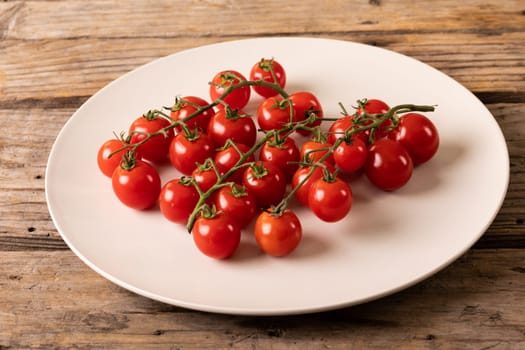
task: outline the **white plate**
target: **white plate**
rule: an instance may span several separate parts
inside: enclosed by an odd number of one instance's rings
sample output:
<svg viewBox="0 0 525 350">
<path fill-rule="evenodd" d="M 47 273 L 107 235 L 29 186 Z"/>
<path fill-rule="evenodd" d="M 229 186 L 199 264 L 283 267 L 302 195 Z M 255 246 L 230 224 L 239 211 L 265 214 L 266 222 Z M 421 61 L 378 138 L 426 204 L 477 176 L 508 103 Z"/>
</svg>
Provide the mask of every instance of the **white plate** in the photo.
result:
<svg viewBox="0 0 525 350">
<path fill-rule="evenodd" d="M 509 164 L 505 140 L 493 116 L 473 94 L 448 76 L 416 60 L 384 49 L 343 41 L 303 38 L 261 38 L 221 43 L 180 52 L 145 65 L 117 79 L 89 99 L 68 121 L 57 138 L 49 158 L 46 177 L 46 194 L 50 213 L 58 230 L 71 249 L 91 268 L 118 285 L 149 298 L 188 308 L 222 313 L 264 315 L 304 313 L 338 308 L 368 301 L 403 289 L 431 275 L 456 259 L 477 241 L 493 220 L 503 201 L 508 184 Z M 381 98 L 391 105 L 406 103 L 438 105 L 436 112 L 428 114 L 440 131 L 441 145 L 436 158 L 416 169 L 408 185 L 393 194 L 376 190 L 363 178 L 353 182 L 354 205 L 348 218 L 336 224 L 325 224 L 303 209 L 297 209 L 304 227 L 304 238 L 297 250 L 287 258 L 273 258 L 260 253 L 249 231 L 245 232 L 239 249 L 231 260 L 223 261 L 210 259 L 199 253 L 184 228 L 167 222 L 157 210 L 139 212 L 123 207 L 113 195 L 110 180 L 99 173 L 95 160 L 98 147 L 116 131 L 126 130 L 131 121 L 149 109 L 170 105 L 177 95 L 198 95 L 208 99 L 208 82 L 217 71 L 228 68 L 239 70 L 247 75 L 252 65 L 262 57 L 273 57 L 285 66 L 288 78 L 287 91 L 309 90 L 318 95 L 327 115 L 339 115 L 338 101 L 352 106 L 359 98 Z M 162 175 L 164 181 L 176 175 L 175 171 L 163 168 Z M 253 111 L 257 98 L 250 105 Z"/>
</svg>

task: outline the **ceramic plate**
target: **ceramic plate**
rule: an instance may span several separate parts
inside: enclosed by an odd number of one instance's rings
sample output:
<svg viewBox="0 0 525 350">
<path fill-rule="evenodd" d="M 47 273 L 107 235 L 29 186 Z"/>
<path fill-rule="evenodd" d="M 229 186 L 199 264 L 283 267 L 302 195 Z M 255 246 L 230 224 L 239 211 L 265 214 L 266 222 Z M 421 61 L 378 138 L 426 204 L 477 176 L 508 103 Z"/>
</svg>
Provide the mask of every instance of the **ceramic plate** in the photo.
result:
<svg viewBox="0 0 525 350">
<path fill-rule="evenodd" d="M 261 38 L 221 43 L 183 51 L 149 63 L 119 78 L 98 92 L 76 111 L 60 132 L 50 154 L 46 177 L 46 196 L 52 218 L 58 230 L 73 252 L 89 266 L 107 279 L 129 290 L 150 298 L 186 308 L 230 314 L 269 315 L 306 313 L 349 306 L 384 296 L 407 287 L 433 274 L 460 256 L 480 238 L 497 214 L 506 193 L 509 174 L 509 162 L 505 140 L 493 116 L 473 94 L 448 76 L 414 59 L 383 49 L 345 41 L 303 38 Z M 441 140 L 439 152 L 430 162 L 416 168 L 410 182 L 400 190 L 390 193 L 377 190 L 363 177 L 351 182 L 354 198 L 353 210 L 346 219 L 334 224 L 323 223 L 305 209 L 295 207 L 304 226 L 303 239 L 297 250 L 287 258 L 275 258 L 262 254 L 257 247 L 249 229 L 244 232 L 240 247 L 231 259 L 222 262 L 208 258 L 195 249 L 191 236 L 183 228 L 165 220 L 158 210 L 134 211 L 120 204 L 112 192 L 110 181 L 98 171 L 96 157 L 99 146 L 116 132 L 127 129 L 132 120 L 148 110 L 172 104 L 176 96 L 195 95 L 208 98 L 208 83 L 216 72 L 225 69 L 235 69 L 248 75 L 251 66 L 263 57 L 274 57 L 286 68 L 288 80 L 287 91 L 310 90 L 318 96 L 327 115 L 339 116 L 338 101 L 350 108 L 359 98 L 381 98 L 392 106 L 404 103 L 437 105 L 436 112 L 427 114 L 439 129 Z M 167 165 L 160 170 L 164 181 L 179 175 Z M 261 99 L 254 98 L 246 109 L 253 112 Z"/>
</svg>

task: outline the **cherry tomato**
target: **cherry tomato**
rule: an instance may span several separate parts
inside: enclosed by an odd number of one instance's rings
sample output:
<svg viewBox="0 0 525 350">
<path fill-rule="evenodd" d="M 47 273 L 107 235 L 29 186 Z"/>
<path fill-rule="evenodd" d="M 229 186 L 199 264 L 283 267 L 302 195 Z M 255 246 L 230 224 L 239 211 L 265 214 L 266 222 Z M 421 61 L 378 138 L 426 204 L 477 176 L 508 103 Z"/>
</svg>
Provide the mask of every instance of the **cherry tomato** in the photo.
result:
<svg viewBox="0 0 525 350">
<path fill-rule="evenodd" d="M 328 149 L 332 146 L 330 143 L 325 142 L 321 142 L 310 140 L 303 143 L 300 153 L 300 159 L 309 162 L 314 163 L 320 160 L 324 155 L 328 153 Z M 333 154 L 331 154 L 323 161 L 326 163 L 334 164 Z"/>
<path fill-rule="evenodd" d="M 99 168 L 104 175 L 111 178 L 114 171 L 119 165 L 122 159 L 122 157 L 126 152 L 126 144 L 124 141 L 117 139 L 112 139 L 103 143 L 103 144 L 99 149 L 97 156 L 97 163 Z M 121 149 L 122 151 L 115 153 L 113 153 Z"/>
<path fill-rule="evenodd" d="M 199 193 L 193 184 L 186 178 L 177 178 L 167 182 L 162 188 L 159 197 L 159 204 L 161 212 L 165 218 L 176 223 L 185 225 L 187 222 L 189 217 L 193 211 L 199 199 Z"/>
<path fill-rule="evenodd" d="M 181 98 L 177 98 L 174 105 L 172 106 L 170 115 L 173 120 L 184 120 L 194 113 L 200 108 L 209 105 L 208 101 L 196 96 L 185 96 Z M 209 121 L 216 112 L 211 108 L 203 111 L 185 122 L 188 128 L 192 130 L 199 129 L 206 134 Z M 177 132 L 180 132 L 182 128 L 176 127 Z"/>
<path fill-rule="evenodd" d="M 237 150 L 238 149 L 243 155 L 251 148 L 247 146 L 242 144 L 235 144 L 236 148 L 231 145 L 217 152 L 214 159 L 218 170 L 221 175 L 225 174 L 239 162 L 241 155 Z M 241 168 L 232 173 L 227 180 L 232 181 L 237 183 L 241 183 L 243 174 L 245 169 L 241 167 Z M 252 153 L 244 163 L 256 161 Z"/>
<path fill-rule="evenodd" d="M 327 138 L 329 143 L 334 144 L 336 140 L 344 136 L 344 132 L 354 127 L 354 116 L 343 116 L 343 117 L 332 123 L 329 129 Z M 352 137 L 356 137 L 362 140 L 366 144 L 368 144 L 369 132 L 367 131 L 362 131 L 354 134 Z"/>
<path fill-rule="evenodd" d="M 241 233 L 240 229 L 234 219 L 226 214 L 217 211 L 213 217 L 209 218 L 201 216 L 196 220 L 192 230 L 192 236 L 197 247 L 201 252 L 209 257 L 217 259 L 225 259 L 231 256 L 235 251 L 240 243 Z"/>
<path fill-rule="evenodd" d="M 272 83 L 276 83 L 282 88 L 284 88 L 286 83 L 286 76 L 284 68 L 278 62 L 273 59 L 262 59 L 254 65 L 251 70 L 250 75 L 250 80 L 261 80 Z M 252 88 L 255 92 L 261 96 L 266 98 L 274 96 L 278 94 L 276 90 L 263 86 L 252 86 Z M 271 73 L 273 68 L 273 74 Z"/>
<path fill-rule="evenodd" d="M 316 167 L 313 171 L 311 176 L 297 189 L 294 195 L 300 203 L 306 206 L 308 205 L 308 194 L 312 183 L 323 176 L 323 169 L 320 167 Z M 300 167 L 294 174 L 291 181 L 292 189 L 295 189 L 308 175 L 313 167 L 307 166 L 305 167 Z"/>
<path fill-rule="evenodd" d="M 391 133 L 389 137 L 401 143 L 408 152 L 414 164 L 415 165 L 423 163 L 431 159 L 437 151 L 439 146 L 439 137 L 437 129 L 431 121 L 426 117 L 417 113 L 408 113 L 401 117 L 398 126 Z"/>
<path fill-rule="evenodd" d="M 200 165 L 192 171 L 192 175 L 202 192 L 206 192 L 214 185 L 215 185 L 218 179 L 217 175 L 214 169 L 207 163 Z"/>
<path fill-rule="evenodd" d="M 173 130 L 169 129 L 165 135 L 160 134 L 153 137 L 137 148 L 137 154 L 143 159 L 153 162 L 160 162 L 166 159 L 170 143 L 173 138 Z M 163 118 L 154 116 L 148 114 L 140 117 L 133 121 L 129 129 L 131 144 L 136 144 L 144 140 L 149 134 L 154 133 L 170 125 L 169 121 Z"/>
<path fill-rule="evenodd" d="M 296 118 L 291 119 L 290 114 L 292 110 L 291 107 L 290 100 L 286 99 L 283 100 L 280 96 L 268 98 L 261 103 L 257 110 L 257 119 L 259 127 L 263 130 L 268 131 L 281 129 L 291 122 L 296 121 Z"/>
<path fill-rule="evenodd" d="M 271 163 L 282 170 L 287 179 L 291 179 L 298 167 L 297 163 L 300 159 L 300 152 L 294 140 L 289 137 L 278 142 L 273 139 L 269 140 L 260 148 L 259 159 L 268 163 Z"/>
<path fill-rule="evenodd" d="M 387 112 L 391 108 L 384 101 L 377 99 L 364 99 L 366 100 L 359 101 L 359 105 L 357 109 L 356 114 L 358 115 L 362 114 L 363 110 L 367 112 L 369 114 L 378 114 Z"/>
<path fill-rule="evenodd" d="M 213 102 L 223 95 L 226 89 L 231 86 L 239 83 L 242 81 L 246 81 L 246 78 L 239 72 L 232 70 L 226 70 L 218 73 L 214 76 L 211 82 L 209 92 Z M 234 90 L 223 99 L 230 107 L 233 110 L 237 109 L 240 110 L 245 107 L 249 100 L 251 93 L 250 86 L 243 86 L 245 87 L 238 88 Z M 225 107 L 220 103 L 217 107 L 220 109 Z"/>
<path fill-rule="evenodd" d="M 131 208 L 139 210 L 147 209 L 151 207 L 156 203 L 161 187 L 161 181 L 157 170 L 147 162 L 137 159 L 125 165 L 123 160 L 122 165 L 116 168 L 112 176 L 112 188 L 117 197 L 122 203 Z"/>
<path fill-rule="evenodd" d="M 180 133 L 173 139 L 169 149 L 169 157 L 173 166 L 182 173 L 189 176 L 197 166 L 199 164 L 204 163 L 206 159 L 211 158 L 215 155 L 214 143 L 208 135 L 198 131 L 194 131 L 189 135 L 184 132 Z"/>
<path fill-rule="evenodd" d="M 406 149 L 398 142 L 387 138 L 383 138 L 375 142 L 369 149 L 369 155 L 365 167 L 365 172 L 369 180 L 376 186 L 381 189 L 388 191 L 396 190 L 406 184 L 412 175 L 413 169 L 413 163 Z"/>
<path fill-rule="evenodd" d="M 359 102 L 359 106 L 356 111 L 357 116 L 361 115 L 365 110 L 369 114 L 379 114 L 388 112 L 390 108 L 384 101 L 377 99 L 366 99 Z M 391 120 L 387 119 L 373 132 L 372 140 L 377 140 L 388 136 L 389 129 L 392 124 Z M 362 132 L 360 137 L 366 137 L 365 143 L 368 144 L 370 139 L 371 129 Z M 370 120 L 366 121 L 363 121 L 361 125 L 368 125 L 374 122 Z"/>
<path fill-rule="evenodd" d="M 284 197 L 287 183 L 284 175 L 282 171 L 271 163 L 259 161 L 257 163 L 247 168 L 244 172 L 242 181 L 247 190 L 254 195 L 260 208 L 267 208 L 273 205 L 277 205 Z"/>
<path fill-rule="evenodd" d="M 366 162 L 368 151 L 365 143 L 359 138 L 355 137 L 348 144 L 345 140 L 338 146 L 335 149 L 333 155 L 335 163 L 342 171 L 347 173 L 354 172 L 362 168 Z"/>
<path fill-rule="evenodd" d="M 236 143 L 244 144 L 251 147 L 255 144 L 257 135 L 257 129 L 255 123 L 252 118 L 241 111 L 233 111 L 226 109 L 221 109 L 210 120 L 208 127 L 208 134 L 212 139 L 217 147 L 222 147 L 226 142 L 229 139 Z"/>
<path fill-rule="evenodd" d="M 301 121 L 310 117 L 310 113 L 314 113 L 318 117 L 323 117 L 323 110 L 319 101 L 316 96 L 312 93 L 307 91 L 300 91 L 302 92 L 297 92 L 290 95 L 289 98 L 292 102 L 294 110 L 294 120 Z M 313 127 L 317 126 L 321 124 L 321 120 L 317 120 L 307 125 L 309 127 Z M 311 133 L 305 130 L 298 130 L 298 133 L 302 135 L 307 135 Z"/>
<path fill-rule="evenodd" d="M 322 220 L 328 222 L 335 222 L 344 218 L 350 211 L 352 204 L 352 192 L 349 185 L 344 181 L 336 177 L 335 179 L 328 181 L 323 178 L 321 178 L 312 183 L 309 191 L 308 200 L 308 205 L 314 214 Z"/>
<path fill-rule="evenodd" d="M 289 254 L 295 250 L 300 242 L 302 237 L 302 226 L 296 214 L 290 210 L 286 210 L 283 214 L 277 215 L 264 211 L 257 218 L 254 232 L 257 243 L 261 250 L 267 254 L 278 257 L 285 256 Z"/>
<path fill-rule="evenodd" d="M 257 211 L 257 203 L 255 198 L 251 193 L 247 191 L 245 187 L 240 185 L 234 185 L 231 187 L 229 186 L 223 187 L 218 191 L 215 200 L 215 205 L 218 210 L 223 212 L 236 220 L 236 222 L 240 229 L 245 228 L 253 219 Z"/>
</svg>

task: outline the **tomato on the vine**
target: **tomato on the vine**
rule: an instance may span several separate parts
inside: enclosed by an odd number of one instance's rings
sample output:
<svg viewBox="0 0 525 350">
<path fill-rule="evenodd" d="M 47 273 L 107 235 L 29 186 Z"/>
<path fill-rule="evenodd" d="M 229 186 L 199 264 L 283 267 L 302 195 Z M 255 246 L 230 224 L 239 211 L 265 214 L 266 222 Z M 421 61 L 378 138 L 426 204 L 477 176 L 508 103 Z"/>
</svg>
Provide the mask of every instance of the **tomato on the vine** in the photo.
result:
<svg viewBox="0 0 525 350">
<path fill-rule="evenodd" d="M 240 160 L 242 155 L 246 154 L 250 149 L 250 147 L 246 145 L 238 143 L 231 143 L 224 148 L 218 151 L 215 155 L 214 160 L 218 170 L 221 175 L 225 174 L 233 168 Z M 241 167 L 236 170 L 228 177 L 227 181 L 230 181 L 238 183 L 242 182 L 242 178 L 245 168 Z M 247 163 L 255 161 L 255 157 L 251 153 L 243 163 Z"/>
<path fill-rule="evenodd" d="M 403 146 L 409 153 L 414 165 L 417 165 L 425 162 L 431 159 L 437 151 L 439 146 L 439 137 L 437 129 L 431 121 L 426 117 L 418 113 L 407 113 L 401 117 L 398 126 L 393 130 L 389 136 L 403 145 Z"/>
<path fill-rule="evenodd" d="M 238 84 L 247 79 L 240 73 L 234 70 L 225 70 L 216 74 L 211 81 L 209 91 L 212 101 L 214 101 L 221 97 L 230 86 Z M 246 106 L 250 98 L 251 92 L 250 86 L 246 85 L 235 89 L 222 99 L 224 102 L 229 105 L 232 110 L 236 109 L 240 110 Z M 224 104 L 219 104 L 217 108 L 224 108 Z"/>
<path fill-rule="evenodd" d="M 169 220 L 176 223 L 185 225 L 199 200 L 199 194 L 193 183 L 187 178 L 183 177 L 170 180 L 161 189 L 159 196 L 159 202 L 160 210 L 164 217 Z"/>
<path fill-rule="evenodd" d="M 337 177 L 330 179 L 326 179 L 323 177 L 312 183 L 309 191 L 308 200 L 308 205 L 314 214 L 322 220 L 328 222 L 335 222 L 344 218 L 350 211 L 352 204 L 352 192 L 350 186 L 344 181 Z"/>
<path fill-rule="evenodd" d="M 192 230 L 192 236 L 197 247 L 201 252 L 209 257 L 217 259 L 225 259 L 231 256 L 236 250 L 239 245 L 241 236 L 241 232 L 234 218 L 222 212 L 216 212 L 209 217 L 202 215 L 196 220 Z"/>
<path fill-rule="evenodd" d="M 250 72 L 250 80 L 256 81 L 261 80 L 272 83 L 277 84 L 282 88 L 284 88 L 286 83 L 286 74 L 284 68 L 278 62 L 273 59 L 262 59 L 255 64 L 252 68 Z M 268 87 L 262 86 L 252 86 L 252 88 L 255 92 L 261 96 L 266 98 L 274 96 L 278 94 L 276 90 Z"/>
<path fill-rule="evenodd" d="M 273 205 L 277 205 L 284 197 L 287 183 L 284 175 L 281 169 L 270 163 L 261 161 L 259 161 L 248 167 L 244 172 L 242 180 L 244 185 L 248 191 L 252 193 L 256 199 L 258 204 L 262 208 L 268 208 Z"/>
<path fill-rule="evenodd" d="M 218 110 L 218 112 L 210 119 L 208 126 L 208 134 L 212 139 L 217 147 L 222 147 L 226 142 L 229 139 L 236 143 L 244 144 L 251 147 L 255 144 L 257 135 L 257 129 L 255 123 L 252 118 L 241 111 L 233 111 L 229 108 Z"/>
<path fill-rule="evenodd" d="M 314 163 L 318 161 L 326 155 L 329 151 L 329 149 L 332 145 L 326 142 L 312 140 L 304 142 L 302 146 L 300 152 L 300 159 L 309 162 Z M 333 155 L 330 153 L 324 161 L 326 163 L 333 164 L 334 162 Z"/>
<path fill-rule="evenodd" d="M 406 150 L 399 142 L 386 138 L 375 141 L 369 149 L 369 155 L 365 167 L 365 173 L 370 182 L 382 190 L 389 191 L 395 190 L 406 184 L 409 180 L 413 171 L 413 162 Z"/>
<path fill-rule="evenodd" d="M 130 144 L 136 144 L 142 141 L 148 137 L 148 135 L 156 132 L 170 125 L 169 121 L 152 113 L 147 113 L 133 121 L 129 129 L 130 139 Z M 141 145 L 137 147 L 137 154 L 143 159 L 153 162 L 160 162 L 166 159 L 170 143 L 173 138 L 173 130 L 169 129 L 168 131 L 154 136 Z"/>
<path fill-rule="evenodd" d="M 366 162 L 368 151 L 366 144 L 358 137 L 353 137 L 355 138 L 351 138 L 349 142 L 343 141 L 336 147 L 333 153 L 333 157 L 336 164 L 338 168 L 347 173 L 354 172 L 362 168 Z"/>
<path fill-rule="evenodd" d="M 363 111 L 364 111 L 369 114 L 379 114 L 388 112 L 390 108 L 388 104 L 387 104 L 383 101 L 379 99 L 366 99 L 358 101 L 358 106 L 356 112 L 357 116 L 363 113 Z"/>
<path fill-rule="evenodd" d="M 171 111 L 170 115 L 173 120 L 178 121 L 183 121 L 200 109 L 209 105 L 207 101 L 202 98 L 195 96 L 184 96 L 184 97 L 176 99 L 175 104 L 171 107 Z M 190 130 L 198 129 L 205 133 L 207 132 L 207 128 L 209 121 L 215 112 L 213 108 L 209 108 L 185 121 L 185 123 Z M 182 130 L 179 126 L 175 129 L 179 132 Z"/>
<path fill-rule="evenodd" d="M 184 132 L 177 134 L 172 141 L 169 150 L 169 157 L 173 166 L 182 173 L 189 176 L 197 166 L 199 164 L 204 163 L 206 159 L 211 158 L 215 155 L 214 143 L 208 135 L 198 131 L 190 131 L 188 134 L 185 130 Z"/>
<path fill-rule="evenodd" d="M 218 179 L 217 175 L 215 171 L 208 161 L 203 164 L 201 164 L 194 169 L 191 175 L 194 179 L 197 185 L 198 185 L 202 192 L 207 192 L 211 187 L 215 185 Z"/>
<path fill-rule="evenodd" d="M 112 176 L 112 188 L 117 197 L 122 203 L 131 208 L 139 210 L 147 209 L 155 205 L 161 189 L 161 181 L 157 170 L 150 164 L 144 161 L 137 159 L 124 159 L 120 166 L 115 169 Z"/>
<path fill-rule="evenodd" d="M 348 130 L 352 130 L 355 128 L 359 127 L 359 125 L 354 125 L 354 120 L 355 116 L 343 116 L 331 124 L 331 125 L 328 131 L 328 135 L 327 139 L 329 143 L 334 144 L 338 138 L 344 137 L 344 133 Z M 352 137 L 356 137 L 362 140 L 366 144 L 368 144 L 369 134 L 368 130 L 366 131 L 361 131 L 353 134 Z"/>
<path fill-rule="evenodd" d="M 302 238 L 302 226 L 296 214 L 290 210 L 286 210 L 285 212 L 279 215 L 264 211 L 256 218 L 254 234 L 258 245 L 262 251 L 269 255 L 279 257 L 288 255 L 296 249 Z"/>
<path fill-rule="evenodd" d="M 299 167 L 292 177 L 291 184 L 293 190 L 295 190 L 294 195 L 298 201 L 302 204 L 306 206 L 308 205 L 308 196 L 310 188 L 313 182 L 323 177 L 323 167 L 317 166 L 313 171 L 311 166 L 302 166 L 304 167 Z M 332 165 L 326 164 L 325 165 L 331 173 L 334 169 Z M 298 188 L 297 187 L 304 181 L 302 180 L 306 181 Z M 312 173 L 308 178 L 311 171 Z"/>
<path fill-rule="evenodd" d="M 277 140 L 272 138 L 262 145 L 259 155 L 259 159 L 268 163 L 271 163 L 282 170 L 287 179 L 291 179 L 298 167 L 297 163 L 300 159 L 300 152 L 295 142 L 292 138 L 288 137 L 283 140 Z"/>
<path fill-rule="evenodd" d="M 119 165 L 121 161 L 123 156 L 127 151 L 127 144 L 123 141 L 119 139 L 110 139 L 102 144 L 102 145 L 99 149 L 97 156 L 97 163 L 100 170 L 104 175 L 111 178 L 114 171 Z"/>
<path fill-rule="evenodd" d="M 254 196 L 242 185 L 234 184 L 236 185 L 222 187 L 217 193 L 215 199 L 215 205 L 217 210 L 221 211 L 235 219 L 240 229 L 244 228 L 250 224 L 257 212 L 257 202 Z"/>
<path fill-rule="evenodd" d="M 293 112 L 291 102 L 289 99 L 284 99 L 279 96 L 266 98 L 259 106 L 257 110 L 257 119 L 259 127 L 263 130 L 268 131 L 281 129 L 293 122 L 298 120 L 294 117 L 291 118 L 291 112 Z"/>
<path fill-rule="evenodd" d="M 314 114 L 317 117 L 323 117 L 323 110 L 321 105 L 319 101 L 316 96 L 312 93 L 307 91 L 300 91 L 290 95 L 289 98 L 292 102 L 293 107 L 294 111 L 294 121 L 302 121 L 306 119 L 310 118 L 310 114 Z M 321 125 L 321 120 L 317 119 L 306 125 L 309 127 L 313 127 Z M 302 135 L 309 135 L 311 131 L 299 129 L 297 132 Z"/>
</svg>

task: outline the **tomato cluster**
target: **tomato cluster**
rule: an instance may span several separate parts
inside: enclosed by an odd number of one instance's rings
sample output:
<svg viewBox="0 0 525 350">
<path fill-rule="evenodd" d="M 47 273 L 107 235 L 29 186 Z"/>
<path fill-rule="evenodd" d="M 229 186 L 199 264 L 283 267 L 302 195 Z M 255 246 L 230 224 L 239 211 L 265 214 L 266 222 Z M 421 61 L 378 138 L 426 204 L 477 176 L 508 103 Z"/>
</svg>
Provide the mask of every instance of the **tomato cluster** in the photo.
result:
<svg viewBox="0 0 525 350">
<path fill-rule="evenodd" d="M 163 216 L 174 223 L 187 226 L 198 249 L 211 258 L 224 259 L 232 255 L 239 245 L 242 230 L 254 221 L 254 237 L 261 250 L 272 256 L 286 256 L 296 249 L 302 239 L 302 228 L 299 218 L 287 205 L 293 198 L 302 205 L 308 206 L 317 217 L 326 222 L 336 222 L 347 216 L 352 206 L 352 191 L 348 182 L 339 177 L 340 173 L 357 174 L 364 173 L 372 184 L 385 191 L 397 190 L 408 182 L 415 166 L 431 159 L 439 147 L 439 136 L 434 124 L 420 112 L 433 111 L 432 106 L 400 105 L 391 108 L 383 101 L 376 99 L 361 99 L 351 114 L 341 105 L 344 115 L 339 118 L 325 118 L 319 99 L 310 91 L 300 91 L 289 94 L 285 91 L 286 75 L 284 68 L 274 59 L 263 59 L 253 65 L 247 80 L 239 71 L 225 70 L 217 73 L 209 84 L 209 102 L 202 97 L 188 96 L 177 98 L 170 108 L 149 111 L 132 122 L 127 133 L 106 142 L 99 149 L 98 164 L 102 173 L 111 178 L 114 192 L 120 201 L 131 208 L 142 210 L 158 205 Z M 168 160 L 182 175 L 163 184 L 155 166 Z M 243 110 L 254 92 L 263 98 L 253 116 Z M 321 132 L 320 124 L 328 123 L 328 132 Z"/>
</svg>

